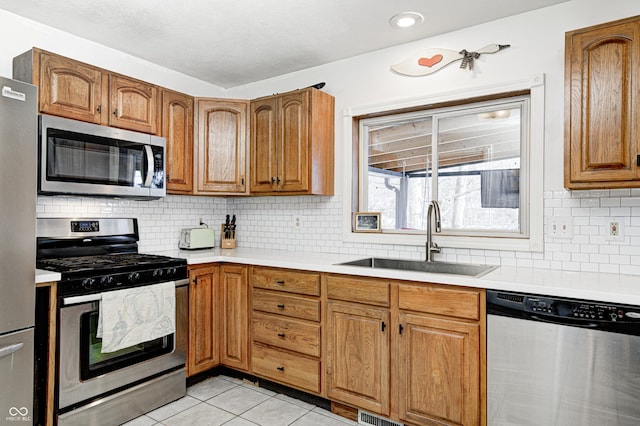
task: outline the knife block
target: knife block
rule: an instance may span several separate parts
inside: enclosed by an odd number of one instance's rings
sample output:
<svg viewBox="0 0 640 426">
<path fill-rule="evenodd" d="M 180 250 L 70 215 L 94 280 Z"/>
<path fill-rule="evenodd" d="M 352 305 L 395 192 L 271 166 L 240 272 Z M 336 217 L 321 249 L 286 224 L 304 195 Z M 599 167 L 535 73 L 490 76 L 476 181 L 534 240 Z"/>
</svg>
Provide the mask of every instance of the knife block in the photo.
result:
<svg viewBox="0 0 640 426">
<path fill-rule="evenodd" d="M 225 224 L 221 224 L 221 242 L 220 247 L 223 249 L 231 249 L 236 248 L 235 231 L 233 233 L 229 232 L 229 237 L 227 238 L 225 234 Z"/>
</svg>

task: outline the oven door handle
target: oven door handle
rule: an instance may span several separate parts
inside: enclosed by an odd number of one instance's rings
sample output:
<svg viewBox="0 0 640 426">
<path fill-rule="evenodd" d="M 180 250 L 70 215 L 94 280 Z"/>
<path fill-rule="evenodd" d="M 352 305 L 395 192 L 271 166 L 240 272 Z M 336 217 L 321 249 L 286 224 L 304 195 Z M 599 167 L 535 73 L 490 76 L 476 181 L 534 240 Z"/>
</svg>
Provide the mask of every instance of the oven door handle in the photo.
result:
<svg viewBox="0 0 640 426">
<path fill-rule="evenodd" d="M 19 342 L 19 343 L 14 344 L 0 348 L 0 358 L 3 358 L 8 356 L 14 353 L 23 348 L 24 344 L 23 342 Z"/>
<path fill-rule="evenodd" d="M 67 306 L 76 304 L 93 302 L 100 301 L 103 293 L 96 293 L 94 294 L 66 297 L 62 298 L 62 305 Z M 185 286 L 189 284 L 189 279 L 181 279 L 175 281 L 175 286 L 176 288 Z"/>
</svg>

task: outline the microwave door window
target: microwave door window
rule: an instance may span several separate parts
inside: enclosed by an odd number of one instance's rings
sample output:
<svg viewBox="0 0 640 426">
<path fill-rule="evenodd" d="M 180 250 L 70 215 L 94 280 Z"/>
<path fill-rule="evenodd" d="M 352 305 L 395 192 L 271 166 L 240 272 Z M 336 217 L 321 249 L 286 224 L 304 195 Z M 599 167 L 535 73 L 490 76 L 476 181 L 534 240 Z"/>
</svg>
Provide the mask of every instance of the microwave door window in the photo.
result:
<svg viewBox="0 0 640 426">
<path fill-rule="evenodd" d="M 48 157 L 47 173 L 50 180 L 54 180 L 85 183 L 108 183 L 111 175 L 111 147 L 103 145 L 58 138 L 50 138 L 48 148 L 53 154 Z"/>
<path fill-rule="evenodd" d="M 115 144 L 112 140 L 89 142 L 60 137 L 48 137 L 48 147 L 49 153 L 47 163 L 47 179 L 57 181 L 137 187 L 143 186 L 143 146 L 134 144 Z"/>
<path fill-rule="evenodd" d="M 138 187 L 142 186 L 142 173 L 141 175 L 143 153 L 142 148 L 138 145 L 120 146 L 119 166 L 118 170 L 119 174 L 118 177 L 119 185 L 124 186 L 131 186 Z"/>
</svg>

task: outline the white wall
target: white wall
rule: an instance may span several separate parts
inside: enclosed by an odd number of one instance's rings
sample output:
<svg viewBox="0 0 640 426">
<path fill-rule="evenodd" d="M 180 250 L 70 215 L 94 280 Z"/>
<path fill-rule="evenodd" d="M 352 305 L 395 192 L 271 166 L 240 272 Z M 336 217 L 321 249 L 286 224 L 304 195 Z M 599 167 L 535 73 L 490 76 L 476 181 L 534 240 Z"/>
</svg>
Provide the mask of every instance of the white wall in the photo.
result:
<svg viewBox="0 0 640 426">
<path fill-rule="evenodd" d="M 226 213 L 238 214 L 238 245 L 244 247 L 349 253 L 355 254 L 420 258 L 424 247 L 405 245 L 376 245 L 344 242 L 341 233 L 344 167 L 341 156 L 343 149 L 342 111 L 346 108 L 363 106 L 469 88 L 475 88 L 523 79 L 534 74 L 545 73 L 546 81 L 544 181 L 545 191 L 545 221 L 552 216 L 572 216 L 574 220 L 573 239 L 555 239 L 545 234 L 545 251 L 540 253 L 484 250 L 445 249 L 442 257 L 451 260 L 560 269 L 640 274 L 640 207 L 640 190 L 594 191 L 565 191 L 563 187 L 564 33 L 570 30 L 640 14 L 640 0 L 575 0 L 556 6 L 297 72 L 225 91 L 219 88 L 104 47 L 0 11 L 0 75 L 11 75 L 11 59 L 33 45 L 170 88 L 199 96 L 252 98 L 308 86 L 323 81 L 327 83 L 324 90 L 336 96 L 336 197 L 280 197 L 218 198 L 171 196 L 163 200 L 150 202 L 123 201 L 113 204 L 100 199 L 63 197 L 38 197 L 38 216 L 86 215 L 91 216 L 134 216 L 140 219 L 143 232 L 142 247 L 146 250 L 162 250 L 176 247 L 179 227 L 196 226 L 200 215 L 213 222 L 220 222 Z M 393 74 L 388 67 L 423 49 L 431 47 L 474 50 L 493 43 L 511 44 L 510 48 L 493 55 L 485 55 L 478 59 L 473 71 L 461 70 L 455 64 L 430 76 L 410 77 Z M 625 234 L 621 241 L 610 241 L 603 237 L 605 226 L 614 217 L 621 220 Z M 297 230 L 292 226 L 294 216 L 302 217 L 303 228 Z"/>
<path fill-rule="evenodd" d="M 343 136 L 341 113 L 346 108 L 386 102 L 396 99 L 407 99 L 467 88 L 487 86 L 526 78 L 534 74 L 544 73 L 546 81 L 545 130 L 545 190 L 559 190 L 563 188 L 563 120 L 564 98 L 564 35 L 566 31 L 640 14 L 640 0 L 574 0 L 569 2 L 419 41 L 355 57 L 236 88 L 229 89 L 230 97 L 251 98 L 307 86 L 322 81 L 327 83 L 324 89 L 336 97 L 336 140 L 339 147 Z M 510 44 L 510 48 L 495 54 L 481 56 L 476 62 L 473 71 L 459 69 L 456 63 L 431 75 L 419 77 L 407 77 L 392 72 L 389 67 L 426 48 L 439 48 L 476 50 L 493 43 Z M 343 165 L 338 157 L 336 163 L 336 178 L 342 179 Z"/>
</svg>

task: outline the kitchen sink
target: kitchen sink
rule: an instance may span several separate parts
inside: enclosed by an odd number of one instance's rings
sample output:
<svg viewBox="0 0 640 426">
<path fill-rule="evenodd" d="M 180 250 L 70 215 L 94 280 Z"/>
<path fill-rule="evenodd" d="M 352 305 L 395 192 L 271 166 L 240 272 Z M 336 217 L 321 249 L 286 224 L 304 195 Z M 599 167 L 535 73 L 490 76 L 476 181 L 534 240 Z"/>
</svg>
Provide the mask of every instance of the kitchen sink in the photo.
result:
<svg viewBox="0 0 640 426">
<path fill-rule="evenodd" d="M 475 277 L 479 277 L 497 268 L 497 266 L 444 262 L 440 262 L 434 261 L 430 262 L 414 260 L 377 258 L 364 258 L 348 262 L 340 263 L 338 265 L 364 267 L 376 269 L 392 269 L 406 271 L 412 271 L 447 274 L 470 276 Z"/>
</svg>

